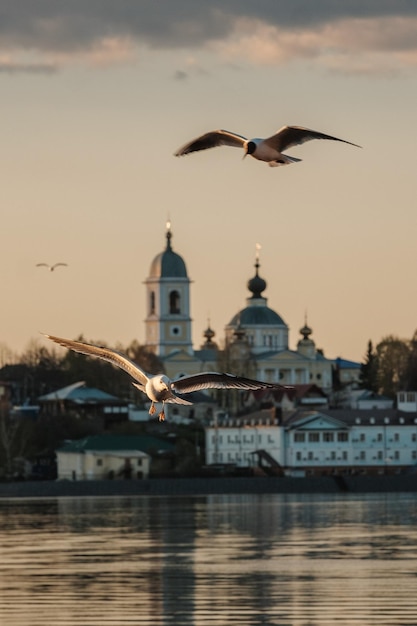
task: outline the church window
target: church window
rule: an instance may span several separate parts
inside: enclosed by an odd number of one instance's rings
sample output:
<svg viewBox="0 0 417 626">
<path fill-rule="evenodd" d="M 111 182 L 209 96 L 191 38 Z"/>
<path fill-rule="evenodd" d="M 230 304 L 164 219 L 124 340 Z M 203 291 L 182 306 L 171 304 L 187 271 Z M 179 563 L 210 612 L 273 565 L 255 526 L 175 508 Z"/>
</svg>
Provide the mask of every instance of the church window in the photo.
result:
<svg viewBox="0 0 417 626">
<path fill-rule="evenodd" d="M 175 290 L 170 292 L 169 297 L 169 310 L 170 314 L 179 314 L 180 312 L 180 294 Z"/>
<path fill-rule="evenodd" d="M 348 433 L 346 432 L 338 432 L 337 434 L 337 438 L 338 442 L 347 442 L 348 440 Z"/>
<path fill-rule="evenodd" d="M 150 314 L 154 314 L 155 312 L 155 293 L 156 292 L 152 291 L 150 293 Z"/>
<path fill-rule="evenodd" d="M 305 441 L 305 433 L 300 432 L 296 432 L 295 434 L 294 432 L 294 442 L 296 442 L 301 443 Z"/>
<path fill-rule="evenodd" d="M 308 438 L 309 442 L 319 442 L 320 438 L 320 436 L 318 432 L 310 432 Z"/>
<path fill-rule="evenodd" d="M 332 432 L 324 432 L 323 435 L 323 441 L 326 442 L 333 442 L 334 440 L 334 433 Z"/>
</svg>

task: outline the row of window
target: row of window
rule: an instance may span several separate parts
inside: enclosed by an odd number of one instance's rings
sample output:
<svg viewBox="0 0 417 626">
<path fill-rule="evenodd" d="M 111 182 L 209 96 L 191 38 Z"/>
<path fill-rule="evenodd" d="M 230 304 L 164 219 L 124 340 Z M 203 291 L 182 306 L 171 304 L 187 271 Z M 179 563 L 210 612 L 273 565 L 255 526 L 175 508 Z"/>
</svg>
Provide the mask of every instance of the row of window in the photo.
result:
<svg viewBox="0 0 417 626">
<path fill-rule="evenodd" d="M 96 461 L 96 465 L 99 467 L 103 466 L 103 459 L 101 458 L 97 458 Z M 142 458 L 138 458 L 136 461 L 138 466 L 142 466 L 143 459 Z"/>
<path fill-rule="evenodd" d="M 241 436 L 238 434 L 233 435 L 229 434 L 227 436 L 227 444 L 255 444 L 253 443 L 262 444 L 260 443 L 269 444 L 274 444 L 276 439 L 270 434 L 266 434 L 262 435 L 261 433 L 253 434 L 246 434 L 246 433 Z M 217 435 L 217 444 L 223 444 L 223 435 L 219 434 L 221 435 Z M 215 444 L 216 442 L 216 434 L 212 434 L 212 443 Z"/>
<path fill-rule="evenodd" d="M 320 442 L 320 441 L 327 442 L 332 442 L 336 441 L 341 442 L 347 442 L 349 438 L 348 432 L 344 431 L 339 432 L 327 431 L 322 432 L 316 431 L 318 432 L 311 432 L 307 433 L 303 432 L 294 432 L 294 443 L 304 443 L 307 441 L 311 443 Z"/>
<path fill-rule="evenodd" d="M 360 451 L 351 462 L 357 461 L 362 462 L 374 463 L 375 461 L 389 463 L 390 461 L 401 462 L 401 451 L 394 451 L 387 456 L 381 449 L 367 454 L 366 451 Z M 297 451 L 295 457 L 296 462 L 300 463 L 305 462 L 322 462 L 337 461 L 348 462 L 348 455 L 347 451 L 340 452 L 330 451 L 328 456 L 323 460 L 316 456 L 310 451 L 305 456 L 299 451 Z M 218 452 L 217 457 L 215 461 L 221 463 L 225 462 L 230 463 L 243 463 L 246 465 L 252 465 L 255 461 L 253 455 L 244 452 L 240 453 L 226 452 L 228 453 Z M 417 451 L 412 450 L 412 460 L 417 461 Z M 407 458 L 404 462 L 408 462 Z"/>
<path fill-rule="evenodd" d="M 181 314 L 181 305 L 180 307 L 181 298 L 179 292 L 174 290 L 169 293 L 169 314 Z M 149 312 L 152 316 L 156 311 L 156 299 L 155 292 L 151 290 L 150 295 L 149 308 Z"/>
<path fill-rule="evenodd" d="M 410 403 L 416 401 L 416 392 L 400 392 L 398 396 L 398 400 L 402 403 L 406 402 Z"/>
<path fill-rule="evenodd" d="M 349 434 L 345 431 L 340 432 L 326 431 L 321 432 L 311 432 L 307 433 L 303 432 L 295 432 L 293 439 L 294 443 L 303 443 L 308 442 L 313 443 L 320 442 L 330 443 L 335 441 L 340 442 L 347 442 L 349 439 Z M 378 433 L 369 433 L 367 438 L 365 433 L 359 433 L 355 438 L 355 434 L 353 437 L 352 442 L 361 442 L 363 443 L 367 441 L 373 443 L 384 442 L 384 433 L 380 432 Z M 385 440 L 389 442 L 400 442 L 400 433 L 394 433 L 385 438 Z M 417 433 L 412 433 L 410 441 L 417 442 Z"/>
<path fill-rule="evenodd" d="M 345 443 L 349 441 L 349 433 L 346 431 L 333 432 L 335 431 L 314 431 L 312 432 L 294 432 L 293 437 L 293 443 L 331 443 L 336 442 L 341 443 Z M 230 444 L 249 444 L 258 443 L 271 444 L 275 443 L 274 437 L 270 434 L 262 434 L 258 432 L 250 434 L 246 433 L 242 435 L 238 434 L 228 434 L 225 443 Z M 384 440 L 384 433 L 368 433 L 368 438 L 364 432 L 359 434 L 355 437 L 353 437 L 352 442 L 371 443 L 382 443 Z M 385 438 L 385 442 L 392 443 L 400 441 L 400 433 L 394 433 Z M 223 444 L 223 435 L 221 434 L 217 435 L 217 444 Z M 417 433 L 411 433 L 411 442 L 417 442 Z M 216 434 L 212 434 L 212 443 L 216 444 Z"/>
<path fill-rule="evenodd" d="M 363 462 L 384 461 L 388 463 L 391 461 L 401 461 L 401 452 L 397 450 L 387 453 L 382 450 L 372 451 L 366 451 L 362 450 L 355 455 L 353 460 Z M 295 455 L 296 462 L 309 461 L 323 461 L 323 459 L 316 457 L 314 452 L 308 450 L 307 454 L 300 451 L 297 451 Z M 326 461 L 348 461 L 348 451 L 330 451 L 324 460 Z M 417 450 L 412 450 L 411 457 L 413 461 L 417 460 Z"/>
</svg>

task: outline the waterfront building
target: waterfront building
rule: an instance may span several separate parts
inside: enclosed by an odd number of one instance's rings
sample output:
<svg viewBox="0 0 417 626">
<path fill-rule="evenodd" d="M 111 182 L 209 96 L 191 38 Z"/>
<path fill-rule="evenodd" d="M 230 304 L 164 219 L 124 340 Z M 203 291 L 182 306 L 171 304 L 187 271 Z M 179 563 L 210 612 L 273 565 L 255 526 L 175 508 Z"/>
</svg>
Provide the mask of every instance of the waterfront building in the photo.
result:
<svg viewBox="0 0 417 626">
<path fill-rule="evenodd" d="M 113 478 L 115 479 L 122 478 L 140 479 L 149 477 L 151 457 L 150 453 L 155 454 L 159 452 L 173 451 L 174 445 L 162 439 L 146 435 L 141 436 L 127 435 L 115 435 L 104 434 L 90 436 L 79 440 L 69 441 L 56 451 L 58 480 L 96 480 Z"/>
<path fill-rule="evenodd" d="M 269 454 L 275 464 L 281 467 L 284 473 L 295 476 L 362 473 L 366 474 L 397 473 L 417 464 L 417 413 L 408 413 L 394 409 L 380 410 L 299 410 L 277 418 L 274 408 L 239 418 L 230 418 L 221 415 L 206 428 L 206 461 L 208 465 L 215 463 L 231 464 L 240 467 L 253 467 L 259 465 L 259 461 Z"/>
</svg>

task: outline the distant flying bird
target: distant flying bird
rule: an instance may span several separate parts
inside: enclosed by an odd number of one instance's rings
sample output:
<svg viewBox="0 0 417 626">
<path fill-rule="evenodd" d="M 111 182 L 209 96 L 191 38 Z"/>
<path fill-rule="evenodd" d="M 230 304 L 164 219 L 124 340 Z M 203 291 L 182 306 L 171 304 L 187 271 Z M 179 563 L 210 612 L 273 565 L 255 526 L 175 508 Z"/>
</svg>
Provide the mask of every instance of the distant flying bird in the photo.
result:
<svg viewBox="0 0 417 626">
<path fill-rule="evenodd" d="M 68 264 L 66 263 L 55 263 L 54 265 L 50 265 L 46 263 L 39 263 L 35 266 L 39 267 L 44 266 L 42 267 L 47 267 L 51 272 L 55 270 L 55 268 L 59 267 L 60 266 L 68 266 Z"/>
<path fill-rule="evenodd" d="M 133 384 L 151 400 L 150 415 L 156 413 L 155 403 L 162 403 L 162 409 L 158 416 L 160 421 L 165 420 L 164 403 L 170 403 L 188 405 L 193 403 L 175 395 L 209 388 L 220 389 L 237 389 L 246 390 L 269 389 L 283 389 L 287 387 L 281 385 L 258 381 L 226 373 L 204 372 L 188 376 L 184 376 L 176 380 L 171 380 L 165 374 L 148 375 L 136 364 L 126 356 L 112 349 L 86 343 L 87 342 L 69 340 L 45 334 L 47 338 L 64 347 L 88 356 L 94 356 L 109 362 L 125 371 L 135 380 Z"/>
<path fill-rule="evenodd" d="M 234 147 L 244 148 L 244 158 L 249 155 L 258 160 L 267 162 L 270 167 L 276 167 L 301 161 L 301 159 L 282 154 L 285 149 L 301 144 L 314 139 L 323 139 L 337 141 L 360 147 L 356 144 L 320 132 L 297 126 L 284 126 L 275 134 L 265 139 L 255 138 L 249 140 L 245 137 L 225 130 L 217 130 L 206 133 L 182 146 L 174 155 L 181 156 L 194 152 L 224 145 Z"/>
</svg>

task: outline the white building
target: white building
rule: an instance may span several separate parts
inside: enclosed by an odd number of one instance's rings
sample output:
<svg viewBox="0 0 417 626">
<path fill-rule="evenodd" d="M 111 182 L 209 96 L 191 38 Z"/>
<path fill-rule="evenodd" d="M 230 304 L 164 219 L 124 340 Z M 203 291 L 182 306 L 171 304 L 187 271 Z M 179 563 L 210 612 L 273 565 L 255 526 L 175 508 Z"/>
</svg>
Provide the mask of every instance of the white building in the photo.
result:
<svg viewBox="0 0 417 626">
<path fill-rule="evenodd" d="M 96 480 L 114 478 L 121 478 L 140 479 L 149 477 L 151 457 L 149 452 L 157 453 L 172 450 L 173 445 L 168 442 L 151 436 L 117 435 L 104 434 L 90 436 L 80 440 L 69 441 L 61 448 L 56 451 L 58 480 Z"/>
<path fill-rule="evenodd" d="M 355 473 L 390 473 L 397 472 L 417 463 L 417 413 L 409 414 L 394 410 L 357 411 L 298 411 L 282 420 L 274 420 L 271 414 L 262 416 L 258 413 L 252 419 L 249 415 L 243 419 L 221 419 L 206 429 L 206 463 L 231 463 L 241 467 L 257 465 L 261 450 L 266 453 L 290 475 L 313 475 Z"/>
<path fill-rule="evenodd" d="M 401 391 L 397 393 L 397 406 L 399 410 L 406 412 L 417 412 L 417 391 Z"/>
</svg>

